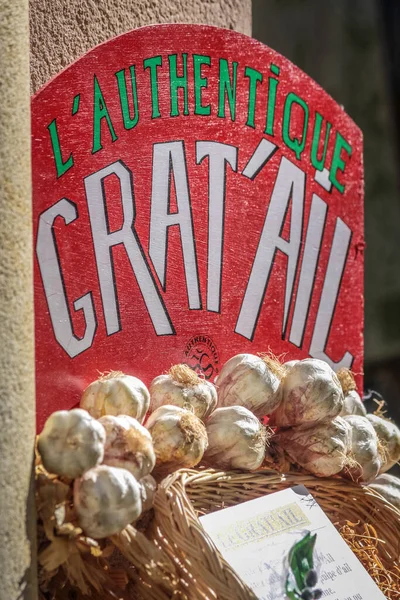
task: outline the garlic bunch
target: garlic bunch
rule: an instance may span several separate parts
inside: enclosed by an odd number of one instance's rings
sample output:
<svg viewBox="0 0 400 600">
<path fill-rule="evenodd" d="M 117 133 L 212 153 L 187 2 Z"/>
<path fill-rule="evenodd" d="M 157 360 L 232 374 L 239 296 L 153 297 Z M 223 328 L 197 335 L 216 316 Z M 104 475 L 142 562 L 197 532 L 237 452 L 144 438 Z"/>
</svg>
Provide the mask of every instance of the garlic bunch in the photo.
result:
<svg viewBox="0 0 400 600">
<path fill-rule="evenodd" d="M 143 513 L 151 509 L 153 505 L 154 498 L 157 487 L 157 484 L 155 480 L 152 475 L 148 475 L 139 480 L 141 494 L 142 508 Z"/>
<path fill-rule="evenodd" d="M 117 468 L 101 465 L 86 472 L 80 479 L 76 479 L 74 483 L 74 504 L 78 517 L 79 524 L 87 536 L 97 539 L 105 538 L 121 531 L 129 524 L 137 519 L 142 512 L 141 489 L 139 484 L 130 472 L 125 469 Z"/>
<path fill-rule="evenodd" d="M 153 412 L 148 419 L 145 426 L 150 431 L 156 456 L 156 471 L 158 475 L 164 475 L 180 468 L 191 468 L 198 464 L 201 460 L 208 443 L 205 427 L 201 420 L 191 412 L 176 406 L 166 405 L 160 407 Z"/>
<path fill-rule="evenodd" d="M 381 466 L 380 473 L 384 473 L 400 460 L 400 431 L 396 424 L 388 420 L 373 414 L 368 414 L 367 418 L 373 427 L 378 437 L 380 444 L 379 449 L 381 457 Z"/>
<path fill-rule="evenodd" d="M 320 422 L 310 425 L 304 425 L 280 431 L 276 436 L 276 441 L 290 457 L 293 463 L 298 465 L 318 477 L 329 477 L 340 472 L 345 465 L 351 442 L 351 426 L 339 416 L 330 421 Z"/>
<path fill-rule="evenodd" d="M 242 406 L 230 406 L 216 409 L 207 420 L 206 425 L 209 446 L 203 458 L 211 465 L 226 469 L 242 469 L 250 471 L 260 467 L 264 459 L 267 440 L 266 430 L 255 416 L 246 408 Z"/>
<path fill-rule="evenodd" d="M 399 478 L 387 473 L 380 475 L 372 482 L 368 486 L 368 488 L 371 488 L 378 492 L 389 502 L 399 510 L 400 510 L 400 480 Z"/>
<path fill-rule="evenodd" d="M 101 463 L 104 453 L 104 445 L 106 436 L 104 428 L 101 424 L 91 417 L 87 411 L 80 409 L 75 409 L 68 411 L 64 410 L 55 412 L 48 418 L 41 433 L 38 438 L 38 448 L 44 467 L 51 473 L 70 478 L 80 477 L 84 472 Z"/>
<path fill-rule="evenodd" d="M 373 427 L 366 417 L 358 415 L 348 415 L 343 418 L 351 426 L 351 445 L 347 462 L 345 466 L 344 475 L 351 478 L 354 482 L 366 482 L 370 481 L 376 477 L 381 466 L 380 456 L 378 450 L 378 438 Z"/>
<path fill-rule="evenodd" d="M 269 415 L 277 407 L 279 400 L 277 393 L 280 381 L 278 368 L 274 361 L 267 358 L 263 359 L 251 354 L 240 354 L 233 357 L 225 363 L 218 377 L 217 383 L 218 393 L 218 407 L 242 406 L 253 412 L 257 416 Z"/>
<path fill-rule="evenodd" d="M 93 382 L 85 389 L 80 402 L 80 406 L 89 412 L 93 417 L 97 419 L 105 415 L 127 415 L 135 418 L 142 423 L 149 407 L 150 401 L 150 396 L 148 390 L 142 381 L 135 377 L 123 374 L 122 372 L 115 371 L 103 376 Z"/>
<path fill-rule="evenodd" d="M 291 367 L 282 379 L 278 394 L 281 400 L 276 410 L 271 416 L 271 425 L 282 427 L 289 427 L 301 425 L 306 425 L 333 418 L 339 415 L 342 409 L 344 400 L 342 389 L 337 376 L 328 364 L 321 360 L 315 359 L 306 359 L 298 362 Z"/>
<path fill-rule="evenodd" d="M 106 432 L 106 439 L 105 443 L 103 464 L 115 467 L 124 468 L 131 472 L 134 477 L 138 480 L 147 475 L 151 472 L 155 465 L 155 456 L 151 436 L 148 430 L 135 419 L 125 415 L 115 416 L 109 415 L 100 418 L 99 421 L 103 426 Z"/>
<path fill-rule="evenodd" d="M 201 378 L 189 367 L 183 364 L 180 364 L 172 366 L 168 373 L 157 377 L 153 380 L 150 386 L 150 398 L 151 396 L 150 410 L 153 411 L 163 405 L 173 405 L 192 410 L 196 416 L 203 420 L 214 410 L 217 404 L 217 393 L 214 385 L 206 380 Z"/>
</svg>

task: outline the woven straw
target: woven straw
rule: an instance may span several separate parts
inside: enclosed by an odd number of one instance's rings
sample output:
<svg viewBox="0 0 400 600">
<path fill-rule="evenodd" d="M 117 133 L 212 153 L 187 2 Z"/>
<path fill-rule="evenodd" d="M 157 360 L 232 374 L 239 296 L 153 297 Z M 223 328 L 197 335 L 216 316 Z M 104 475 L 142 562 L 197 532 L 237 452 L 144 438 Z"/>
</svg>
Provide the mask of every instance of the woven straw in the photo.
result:
<svg viewBox="0 0 400 600">
<path fill-rule="evenodd" d="M 375 491 L 338 478 L 320 479 L 304 473 L 291 473 L 284 475 L 266 469 L 255 473 L 245 473 L 237 471 L 225 472 L 209 470 L 181 470 L 166 478 L 160 486 L 155 498 L 155 516 L 153 524 L 153 536 L 157 544 L 173 560 L 181 579 L 185 584 L 187 597 L 191 599 L 254 600 L 255 596 L 222 558 L 211 539 L 205 532 L 199 522 L 198 516 L 300 484 L 305 485 L 338 529 L 344 530 L 350 523 L 353 536 L 364 538 L 367 525 L 375 534 L 374 541 L 381 572 L 370 572 L 388 598 L 399 598 L 399 580 L 394 581 L 385 571 L 399 573 L 400 535 L 400 512 Z"/>
<path fill-rule="evenodd" d="M 255 600 L 255 596 L 223 559 L 199 522 L 198 516 L 299 484 L 307 487 L 365 565 L 388 599 L 400 598 L 400 512 L 374 491 L 339 478 L 319 479 L 305 473 L 296 472 L 283 475 L 271 470 L 261 470 L 255 473 L 246 473 L 239 471 L 224 472 L 207 469 L 177 471 L 162 481 L 155 496 L 154 517 L 149 513 L 138 526 L 141 530 L 129 525 L 124 531 L 107 539 L 98 541 L 85 537 L 77 523 L 72 501 L 72 482 L 65 482 L 47 473 L 39 463 L 36 467 L 36 487 L 38 518 L 40 600 L 83 600 L 89 596 L 94 600 L 233 600 Z"/>
</svg>

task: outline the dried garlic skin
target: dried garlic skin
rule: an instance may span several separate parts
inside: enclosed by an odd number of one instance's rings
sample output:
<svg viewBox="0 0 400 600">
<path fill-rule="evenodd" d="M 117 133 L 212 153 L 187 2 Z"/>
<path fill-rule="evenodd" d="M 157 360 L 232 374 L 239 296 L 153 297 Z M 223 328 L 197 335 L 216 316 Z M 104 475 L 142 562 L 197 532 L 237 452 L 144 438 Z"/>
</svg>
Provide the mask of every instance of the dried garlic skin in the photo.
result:
<svg viewBox="0 0 400 600">
<path fill-rule="evenodd" d="M 112 416 L 114 415 L 106 415 L 98 420 L 104 427 L 106 434 L 103 463 L 105 465 L 127 469 L 138 480 L 147 475 L 154 469 L 156 459 L 151 436 L 148 430 L 135 419 L 126 415 Z"/>
<path fill-rule="evenodd" d="M 384 473 L 397 463 L 400 461 L 400 431 L 396 424 L 389 420 L 385 419 L 373 414 L 368 414 L 367 418 L 372 425 L 379 439 L 381 448 L 381 466 L 380 473 Z"/>
<path fill-rule="evenodd" d="M 139 480 L 141 491 L 142 509 L 142 513 L 146 512 L 152 508 L 155 494 L 157 489 L 157 483 L 152 475 L 148 475 Z"/>
<path fill-rule="evenodd" d="M 345 475 L 349 477 L 356 482 L 369 482 L 377 476 L 381 466 L 380 455 L 378 449 L 378 437 L 373 427 L 366 417 L 358 415 L 349 415 L 343 417 L 351 427 L 351 445 L 348 462 L 345 466 Z"/>
<path fill-rule="evenodd" d="M 259 417 L 270 414 L 278 407 L 279 399 L 277 393 L 280 381 L 278 376 L 274 373 L 262 358 L 251 354 L 239 354 L 228 360 L 222 368 L 217 380 L 218 400 L 218 408 L 233 406 L 243 406 Z"/>
<path fill-rule="evenodd" d="M 251 471 L 260 467 L 264 460 L 267 441 L 266 429 L 252 412 L 242 406 L 221 407 L 214 411 L 206 422 L 206 426 L 209 445 L 204 457 L 205 461 L 215 467 L 226 469 L 240 469 Z"/>
<path fill-rule="evenodd" d="M 216 407 L 217 403 L 217 392 L 215 386 L 210 382 L 199 377 L 193 372 L 194 380 L 192 384 L 190 381 L 184 383 L 177 380 L 170 373 L 161 375 L 155 378 L 150 385 L 150 409 L 152 412 L 163 405 L 173 405 L 193 411 L 196 416 L 203 420 L 209 416 Z"/>
<path fill-rule="evenodd" d="M 73 479 L 80 476 L 86 471 L 99 464 L 103 459 L 106 434 L 103 426 L 86 411 L 81 409 L 75 409 L 68 411 L 64 410 L 55 412 L 48 418 L 41 433 L 38 438 L 38 449 L 44 466 L 48 472 Z"/>
<path fill-rule="evenodd" d="M 87 536 L 97 539 L 101 539 L 120 532 L 129 524 L 136 520 L 142 512 L 141 489 L 139 484 L 132 474 L 125 469 L 101 465 L 86 472 L 80 479 L 76 479 L 74 483 L 74 506 L 78 516 L 79 525 Z"/>
<path fill-rule="evenodd" d="M 336 417 L 334 419 L 309 425 L 304 425 L 280 431 L 275 437 L 276 442 L 282 447 L 293 463 L 298 465 L 318 477 L 329 477 L 338 473 L 342 470 L 346 462 L 351 443 L 351 427 L 342 417 Z"/>
<path fill-rule="evenodd" d="M 393 475 L 386 473 L 381 475 L 380 475 L 368 485 L 368 488 L 371 488 L 378 492 L 389 502 L 399 510 L 400 510 L 400 479 Z"/>
<path fill-rule="evenodd" d="M 163 476 L 180 468 L 190 468 L 196 466 L 201 460 L 208 443 L 206 430 L 202 421 L 191 412 L 182 408 L 171 405 L 164 405 L 155 410 L 149 417 L 145 425 L 151 434 L 156 457 L 156 467 L 154 472 Z"/>
<path fill-rule="evenodd" d="M 367 412 L 365 406 L 356 390 L 351 390 L 345 395 L 344 400 L 343 407 L 340 416 L 353 415 L 366 416 Z"/>
<path fill-rule="evenodd" d="M 127 415 L 136 419 L 142 423 L 149 407 L 150 401 L 149 391 L 142 381 L 136 377 L 117 372 L 113 372 L 108 375 L 100 378 L 89 385 L 84 391 L 80 403 L 80 407 L 88 411 L 94 418 L 98 419 L 105 415 Z"/>
<path fill-rule="evenodd" d="M 278 393 L 280 397 L 280 402 L 276 410 L 271 416 L 271 425 L 282 427 L 290 427 L 302 425 L 309 425 L 338 416 L 343 408 L 344 398 L 340 382 L 335 373 L 327 363 L 318 359 L 306 359 L 298 362 L 286 373 L 281 382 Z"/>
</svg>

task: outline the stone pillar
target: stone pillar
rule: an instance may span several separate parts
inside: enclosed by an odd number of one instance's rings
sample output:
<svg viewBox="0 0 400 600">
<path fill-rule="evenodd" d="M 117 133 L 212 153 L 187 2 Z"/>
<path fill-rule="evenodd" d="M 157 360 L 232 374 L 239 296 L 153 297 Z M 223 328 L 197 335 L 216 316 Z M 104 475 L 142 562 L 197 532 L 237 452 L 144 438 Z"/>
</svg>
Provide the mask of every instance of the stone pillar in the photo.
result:
<svg viewBox="0 0 400 600">
<path fill-rule="evenodd" d="M 35 429 L 32 249 L 30 138 L 29 45 L 28 0 L 0 0 L 0 244 L 0 469 L 0 600 L 32 600 L 37 597 L 35 550 L 35 538 L 36 524 L 34 511 L 33 472 Z"/>
<path fill-rule="evenodd" d="M 32 384 L 32 325 L 31 310 L 32 304 L 30 276 L 31 258 L 31 231 L 27 197 L 30 180 L 28 139 L 29 125 L 26 113 L 18 123 L 18 131 L 13 131 L 17 123 L 12 112 L 0 125 L 0 136 L 4 131 L 21 153 L 21 158 L 9 151 L 8 138 L 0 149 L 9 152 L 1 168 L 1 191 L 5 191 L 7 174 L 11 177 L 17 165 L 14 184 L 0 199 L 0 233 L 2 241 L 11 244 L 4 265 L 5 274 L 3 284 L 7 299 L 1 297 L 0 308 L 14 330 L 12 344 L 15 344 L 15 353 L 10 347 L 9 328 L 4 327 L 0 358 L 3 362 L 3 373 L 13 371 L 12 375 L 0 381 L 0 389 L 9 394 L 0 408 L 0 417 L 4 414 L 12 424 L 0 448 L 0 456 L 10 455 L 10 459 L 0 465 L 0 485 L 7 481 L 1 493 L 7 497 L 7 510 L 0 495 L 0 522 L 10 523 L 7 533 L 0 537 L 2 544 L 0 551 L 3 582 L 7 583 L 0 586 L 0 600 L 17 600 L 18 583 L 29 564 L 29 544 L 26 531 L 22 531 L 26 521 L 23 511 L 28 493 L 33 442 L 32 389 L 26 390 L 24 383 Z M 233 29 L 251 35 L 251 0 L 4 0 L 0 0 L 7 8 L 7 13 L 18 13 L 29 2 L 30 14 L 31 92 L 34 93 L 52 77 L 96 45 L 120 34 L 141 26 L 166 22 L 206 24 Z M 27 31 L 12 30 L 13 22 L 8 30 L 2 13 L 1 30 L 5 51 L 0 57 L 3 62 L 2 78 L 13 71 L 13 79 L 0 89 L 3 101 L 0 110 L 4 112 L 4 101 L 13 110 L 21 106 L 22 90 L 26 95 L 28 78 L 27 65 L 15 60 L 27 48 Z M 20 233 L 14 236 L 17 219 Z M 26 599 L 33 600 L 34 596 L 27 591 Z M 21 223 L 22 216 L 24 220 L 24 234 Z M 11 272 L 16 264 L 19 270 Z M 10 544 L 12 551 L 7 559 Z"/>
<path fill-rule="evenodd" d="M 169 22 L 174 23 L 185 23 L 208 24 L 228 28 L 251 35 L 251 0 L 68 0 L 30 0 L 31 54 L 31 72 L 32 92 L 36 91 L 54 75 L 99 43 L 135 28 L 146 25 Z"/>
</svg>

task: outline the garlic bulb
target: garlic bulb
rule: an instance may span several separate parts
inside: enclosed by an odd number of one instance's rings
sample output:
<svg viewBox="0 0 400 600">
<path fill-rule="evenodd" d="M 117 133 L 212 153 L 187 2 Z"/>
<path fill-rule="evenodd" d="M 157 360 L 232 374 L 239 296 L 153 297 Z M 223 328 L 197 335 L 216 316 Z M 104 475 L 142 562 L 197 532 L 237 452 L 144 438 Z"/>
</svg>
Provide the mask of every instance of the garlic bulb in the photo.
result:
<svg viewBox="0 0 400 600">
<path fill-rule="evenodd" d="M 271 425 L 282 427 L 288 427 L 300 425 L 305 425 L 333 418 L 340 414 L 343 406 L 344 398 L 340 383 L 336 375 L 329 365 L 322 360 L 314 359 L 306 359 L 298 362 L 288 371 L 282 380 L 278 393 L 281 399 L 279 406 L 271 416 Z"/>
<path fill-rule="evenodd" d="M 368 485 L 368 488 L 371 488 L 378 492 L 389 502 L 399 510 L 400 510 L 400 480 L 399 478 L 387 473 L 380 475 L 373 481 Z"/>
<path fill-rule="evenodd" d="M 379 449 L 381 457 L 381 466 L 380 473 L 384 473 L 400 460 L 400 431 L 396 424 L 389 420 L 385 419 L 373 414 L 368 414 L 367 418 L 372 425 L 378 437 L 380 444 L 378 449 Z"/>
<path fill-rule="evenodd" d="M 279 400 L 277 392 L 279 385 L 279 374 L 278 369 L 274 369 L 274 361 L 266 359 L 250 354 L 240 354 L 233 357 L 225 363 L 218 377 L 218 407 L 243 406 L 259 417 L 270 414 L 277 407 Z"/>
<path fill-rule="evenodd" d="M 275 437 L 278 444 L 283 448 L 293 462 L 318 477 L 329 477 L 340 472 L 344 467 L 351 442 L 351 426 L 339 416 L 330 421 L 320 422 L 310 425 L 303 425 L 279 432 Z"/>
<path fill-rule="evenodd" d="M 115 416 L 111 415 L 107 415 L 99 419 L 106 432 L 106 440 L 105 444 L 103 464 L 115 467 L 124 468 L 131 472 L 134 477 L 138 480 L 150 473 L 155 465 L 155 456 L 151 436 L 148 430 L 135 419 L 125 415 Z"/>
<path fill-rule="evenodd" d="M 282 366 L 285 371 L 287 371 L 297 364 L 297 363 L 301 361 L 297 360 L 291 360 L 286 362 L 285 361 Z"/>
<path fill-rule="evenodd" d="M 104 451 L 104 446 L 106 434 L 103 426 L 90 416 L 87 411 L 80 409 L 74 409 L 70 411 L 63 410 L 55 412 L 48 418 L 38 439 L 38 448 L 44 467 L 51 473 L 71 478 L 79 477 L 86 471 L 102 462 Z"/>
<path fill-rule="evenodd" d="M 343 418 L 351 427 L 351 445 L 348 459 L 345 466 L 345 470 L 343 474 L 349 477 L 356 482 L 366 482 L 370 481 L 376 477 L 379 471 L 381 464 L 378 448 L 378 438 L 370 422 L 365 417 L 357 415 L 348 415 Z"/>
<path fill-rule="evenodd" d="M 353 373 L 348 368 L 341 368 L 336 374 L 340 382 L 344 396 L 344 403 L 340 415 L 343 416 L 355 414 L 355 415 L 366 416 L 367 412 L 363 403 L 357 391 L 357 387 Z"/>
<path fill-rule="evenodd" d="M 148 475 L 140 479 L 139 483 L 141 492 L 142 508 L 143 513 L 151 509 L 153 505 L 154 498 L 157 487 L 157 484 L 155 480 L 151 475 Z"/>
<path fill-rule="evenodd" d="M 206 380 L 201 378 L 189 367 L 183 364 L 172 366 L 167 374 L 160 375 L 153 380 L 150 386 L 150 410 L 153 411 L 163 405 L 173 405 L 192 410 L 197 417 L 204 419 L 214 410 L 217 404 L 217 393 L 214 385 Z"/>
<path fill-rule="evenodd" d="M 156 467 L 154 472 L 158 475 L 164 475 L 180 468 L 191 468 L 198 464 L 202 458 L 207 445 L 207 436 L 205 427 L 201 420 L 189 411 L 179 407 L 170 405 L 160 407 L 153 412 L 148 419 L 145 426 L 150 431 L 156 456 Z"/>
<path fill-rule="evenodd" d="M 93 382 L 85 389 L 80 402 L 80 406 L 89 412 L 93 417 L 97 419 L 105 415 L 127 415 L 135 418 L 142 423 L 149 407 L 150 401 L 150 396 L 148 390 L 142 381 L 135 377 L 114 371 L 107 375 L 101 377 L 97 380 Z"/>
<path fill-rule="evenodd" d="M 356 390 L 351 390 L 345 395 L 344 400 L 343 407 L 340 416 L 353 415 L 366 416 L 367 412 L 365 407 L 359 395 Z"/>
<path fill-rule="evenodd" d="M 242 406 L 231 406 L 216 409 L 207 420 L 206 426 L 209 445 L 204 457 L 205 461 L 211 465 L 225 469 L 241 469 L 251 471 L 260 467 L 264 459 L 267 440 L 266 430 L 257 418 L 246 408 Z"/>
<path fill-rule="evenodd" d="M 101 465 L 88 471 L 79 479 L 75 479 L 73 498 L 75 507 L 78 517 L 79 524 L 87 536 L 97 539 L 105 538 L 121 531 L 129 524 L 137 519 L 142 512 L 141 489 L 139 484 L 130 472 L 125 469 L 117 468 Z"/>
</svg>

